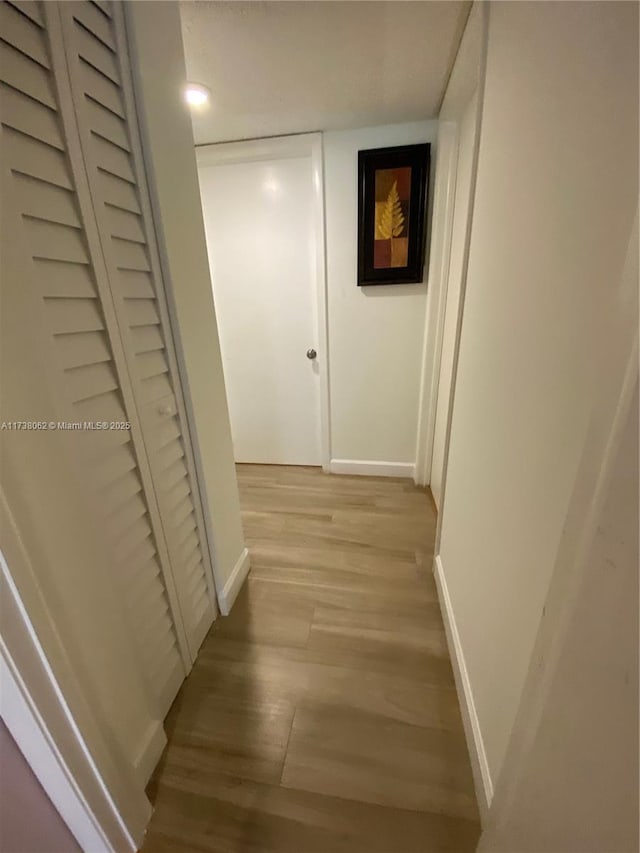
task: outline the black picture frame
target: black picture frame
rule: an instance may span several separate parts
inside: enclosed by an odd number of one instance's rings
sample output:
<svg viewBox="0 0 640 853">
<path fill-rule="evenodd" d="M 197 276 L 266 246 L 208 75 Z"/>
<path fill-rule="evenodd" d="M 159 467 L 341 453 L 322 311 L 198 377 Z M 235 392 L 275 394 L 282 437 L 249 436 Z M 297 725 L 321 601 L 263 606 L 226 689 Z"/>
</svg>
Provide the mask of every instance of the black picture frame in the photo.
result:
<svg viewBox="0 0 640 853">
<path fill-rule="evenodd" d="M 426 242 L 426 220 L 429 185 L 430 143 L 358 151 L 358 286 L 418 283 L 423 280 Z M 406 265 L 382 267 L 374 264 L 374 252 L 382 249 L 380 240 L 376 240 L 376 171 L 399 169 L 411 167 L 409 200 L 402 209 L 408 214 L 407 244 L 402 246 L 402 257 L 406 256 Z M 391 259 L 393 240 L 390 237 L 388 253 Z"/>
</svg>

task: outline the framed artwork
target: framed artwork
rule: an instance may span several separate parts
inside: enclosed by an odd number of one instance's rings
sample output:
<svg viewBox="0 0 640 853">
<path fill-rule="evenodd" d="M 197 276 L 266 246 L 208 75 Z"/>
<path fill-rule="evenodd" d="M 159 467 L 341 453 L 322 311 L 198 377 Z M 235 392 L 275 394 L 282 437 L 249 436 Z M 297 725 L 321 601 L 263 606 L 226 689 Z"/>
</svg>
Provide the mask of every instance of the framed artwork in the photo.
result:
<svg viewBox="0 0 640 853">
<path fill-rule="evenodd" d="M 427 206 L 430 144 L 414 145 L 358 151 L 358 286 L 422 282 L 425 251 L 425 227 Z"/>
</svg>

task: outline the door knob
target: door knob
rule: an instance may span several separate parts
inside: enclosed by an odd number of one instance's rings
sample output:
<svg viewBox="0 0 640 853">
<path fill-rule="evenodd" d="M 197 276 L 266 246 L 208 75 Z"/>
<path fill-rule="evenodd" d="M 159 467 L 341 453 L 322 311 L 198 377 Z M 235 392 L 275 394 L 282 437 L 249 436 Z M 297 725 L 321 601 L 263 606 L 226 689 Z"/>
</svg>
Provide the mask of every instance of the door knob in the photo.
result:
<svg viewBox="0 0 640 853">
<path fill-rule="evenodd" d="M 313 360 L 317 358 L 317 353 L 315 349 L 311 348 L 307 350 L 306 355 L 309 360 Z"/>
</svg>

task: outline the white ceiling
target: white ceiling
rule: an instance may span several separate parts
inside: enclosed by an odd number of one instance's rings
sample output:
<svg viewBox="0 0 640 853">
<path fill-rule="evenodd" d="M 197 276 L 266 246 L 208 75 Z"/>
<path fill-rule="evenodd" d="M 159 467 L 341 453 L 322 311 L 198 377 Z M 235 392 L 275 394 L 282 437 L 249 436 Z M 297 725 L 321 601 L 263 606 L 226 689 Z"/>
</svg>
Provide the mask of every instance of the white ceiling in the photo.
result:
<svg viewBox="0 0 640 853">
<path fill-rule="evenodd" d="M 469 9 L 469 0 L 369 2 L 365 0 L 338 0 L 334 2 L 295 0 L 260 2 L 192 0 L 180 3 L 188 80 L 205 84 L 213 91 L 211 107 L 192 117 L 196 144 L 308 131 L 361 127 L 436 117 Z"/>
</svg>

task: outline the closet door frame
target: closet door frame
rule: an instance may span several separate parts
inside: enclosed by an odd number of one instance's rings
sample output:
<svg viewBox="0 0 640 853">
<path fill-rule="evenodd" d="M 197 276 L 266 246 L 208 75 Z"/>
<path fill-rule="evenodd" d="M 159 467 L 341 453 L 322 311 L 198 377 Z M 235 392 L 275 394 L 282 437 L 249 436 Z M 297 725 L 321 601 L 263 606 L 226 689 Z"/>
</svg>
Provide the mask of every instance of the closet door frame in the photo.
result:
<svg viewBox="0 0 640 853">
<path fill-rule="evenodd" d="M 167 354 L 170 360 L 171 374 L 175 382 L 174 393 L 180 422 L 182 426 L 186 465 L 194 489 L 193 494 L 207 587 L 215 621 L 219 614 L 219 610 L 214 570 L 215 556 L 212 538 L 206 524 L 203 509 L 206 504 L 206 496 L 199 472 L 194 450 L 196 431 L 191 415 L 187 376 L 183 360 L 177 321 L 171 308 L 170 283 L 164 272 L 161 261 L 155 220 L 151 200 L 151 188 L 142 147 L 141 133 L 133 83 L 133 74 L 129 58 L 129 41 L 127 35 L 124 4 L 112 0 L 113 18 L 119 56 L 123 73 L 122 86 L 125 98 L 127 113 L 133 118 L 129 126 L 133 157 L 139 182 L 142 217 L 147 227 L 146 235 L 153 278 L 157 284 L 156 294 L 163 327 L 167 332 L 166 342 Z"/>
<path fill-rule="evenodd" d="M 190 652 L 173 577 L 169 567 L 168 553 L 145 448 L 142 429 L 131 387 L 127 363 L 108 280 L 98 227 L 92 202 L 86 168 L 68 74 L 67 46 L 64 39 L 59 3 L 43 3 L 43 9 L 51 46 L 51 59 L 60 105 L 60 117 L 66 140 L 70 166 L 75 183 L 77 198 L 95 274 L 97 287 L 108 333 L 126 412 L 130 420 L 130 430 L 160 563 L 185 675 L 190 672 L 193 662 Z"/>
<path fill-rule="evenodd" d="M 117 61 L 120 67 L 120 84 L 125 104 L 126 122 L 138 191 L 138 197 L 145 234 L 147 252 L 164 339 L 177 416 L 181 429 L 185 465 L 192 488 L 193 505 L 207 589 L 213 620 L 218 616 L 218 603 L 213 569 L 214 557 L 212 541 L 205 524 L 203 510 L 204 498 L 193 450 L 194 429 L 185 400 L 188 394 L 188 384 L 177 356 L 180 352 L 178 335 L 174 318 L 169 308 L 166 280 L 162 269 L 157 241 L 157 235 L 150 199 L 150 190 L 142 148 L 129 56 L 129 50 L 124 12 L 120 2 L 110 2 L 110 10 L 116 42 Z M 172 573 L 170 551 L 164 529 L 161 509 L 145 438 L 145 421 L 141 414 L 144 404 L 136 398 L 136 383 L 132 375 L 127 350 L 131 351 L 130 342 L 122 340 L 129 334 L 120 321 L 118 298 L 106 284 L 110 302 L 113 306 L 123 360 L 129 379 L 133 404 L 140 429 L 136 448 L 145 459 L 144 469 L 151 489 L 158 522 L 164 535 L 163 541 L 167 562 L 162 564 L 165 575 L 169 574 L 177 610 L 181 618 L 180 630 L 186 644 L 186 651 L 190 668 L 197 654 L 197 648 L 191 649 L 185 626 L 187 619 L 182 614 L 175 580 Z M 79 98 L 84 98 L 74 72 L 73 40 L 70 31 L 73 17 L 72 4 L 55 3 L 61 24 L 63 46 L 66 58 L 70 85 L 70 104 L 79 141 L 83 139 L 82 121 L 78 113 Z M 80 149 L 88 191 L 101 230 L 105 225 L 99 201 L 94 198 L 88 171 L 91 167 L 81 141 Z M 105 271 L 109 270 L 109 252 L 102 248 L 102 257 L 106 264 Z"/>
<path fill-rule="evenodd" d="M 100 709 L 78 680 L 74 662 L 70 659 L 33 569 L 23 541 L 11 514 L 5 494 L 0 487 L 0 527 L 2 531 L 4 552 L 0 552 L 0 585 L 3 617 L 0 641 L 0 668 L 3 686 L 0 705 L 4 721 L 46 794 L 51 799 L 67 827 L 83 849 L 136 852 L 141 845 L 152 810 L 143 790 L 128 770 L 118 744 L 100 719 Z M 20 592 L 15 581 L 19 576 L 24 592 Z"/>
<path fill-rule="evenodd" d="M 171 308 L 170 282 L 165 275 L 161 261 L 155 220 L 151 199 L 151 187 L 144 156 L 133 82 L 133 74 L 129 59 L 129 41 L 127 35 L 124 4 L 116 2 L 113 6 L 117 48 L 124 74 L 122 84 L 128 114 L 136 119 L 130 123 L 132 151 L 139 181 L 142 215 L 147 227 L 147 240 L 153 277 L 157 284 L 156 294 L 163 326 L 167 333 L 167 353 L 170 359 L 171 373 L 176 382 L 174 394 L 182 427 L 188 473 L 195 490 L 193 494 L 208 590 L 215 620 L 219 612 L 214 570 L 215 556 L 213 542 L 206 524 L 203 509 L 206 504 L 206 496 L 199 472 L 194 450 L 196 430 L 192 419 L 187 377 L 181 348 L 179 331 L 176 318 Z"/>
</svg>

